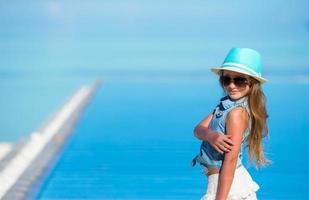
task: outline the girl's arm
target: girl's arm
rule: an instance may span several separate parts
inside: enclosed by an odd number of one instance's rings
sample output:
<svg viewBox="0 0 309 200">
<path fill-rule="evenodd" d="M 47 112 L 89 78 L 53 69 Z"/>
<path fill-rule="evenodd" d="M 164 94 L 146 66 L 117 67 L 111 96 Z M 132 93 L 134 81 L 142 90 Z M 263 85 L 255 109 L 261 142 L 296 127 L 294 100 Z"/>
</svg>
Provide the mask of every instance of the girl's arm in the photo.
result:
<svg viewBox="0 0 309 200">
<path fill-rule="evenodd" d="M 220 134 L 216 132 L 209 129 L 208 127 L 213 115 L 211 112 L 206 118 L 205 118 L 195 127 L 194 132 L 195 137 L 201 140 L 209 142 L 216 150 L 217 151 L 222 154 L 225 152 L 229 152 L 231 149 L 231 147 L 233 144 L 232 140 L 229 138 L 232 136 L 228 135 Z"/>
<path fill-rule="evenodd" d="M 224 159 L 223 164 L 220 171 L 217 191 L 216 200 L 226 200 L 228 196 L 233 179 L 237 163 L 238 156 L 241 146 L 243 136 L 243 132 L 244 132 L 248 124 L 248 115 L 245 109 L 241 107 L 237 107 L 230 112 L 227 117 L 226 122 L 226 132 L 231 135 L 231 139 L 234 144 L 232 147 L 230 152 L 226 153 Z"/>
<path fill-rule="evenodd" d="M 209 130 L 208 127 L 213 116 L 213 114 L 211 113 L 207 116 L 195 127 L 194 132 L 195 137 L 199 138 L 198 139 L 207 141 L 208 137 L 207 139 L 207 131 Z"/>
</svg>

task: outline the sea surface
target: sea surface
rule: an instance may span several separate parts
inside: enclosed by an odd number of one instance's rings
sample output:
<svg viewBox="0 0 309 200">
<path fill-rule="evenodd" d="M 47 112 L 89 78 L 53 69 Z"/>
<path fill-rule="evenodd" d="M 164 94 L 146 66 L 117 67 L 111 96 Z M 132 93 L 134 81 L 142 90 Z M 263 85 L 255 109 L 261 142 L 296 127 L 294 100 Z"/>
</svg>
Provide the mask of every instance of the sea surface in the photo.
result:
<svg viewBox="0 0 309 200">
<path fill-rule="evenodd" d="M 43 186 L 35 199 L 199 199 L 205 190 L 206 180 L 199 167 L 190 167 L 190 160 L 198 153 L 200 141 L 193 137 L 192 129 L 201 119 L 211 111 L 218 101 L 222 94 L 216 80 L 194 79 L 155 79 L 151 80 L 106 80 L 92 102 L 87 109 L 70 140 L 50 172 L 43 180 Z M 309 199 L 308 191 L 309 187 L 306 183 L 309 177 L 305 156 L 309 153 L 306 143 L 308 124 L 308 113 L 309 107 L 306 98 L 294 98 L 309 90 L 309 83 L 279 83 L 270 83 L 264 88 L 267 98 L 269 117 L 269 137 L 265 139 L 265 146 L 266 156 L 273 162 L 270 166 L 256 170 L 252 164 L 246 159 L 244 163 L 251 173 L 253 178 L 260 186 L 258 193 L 259 199 Z"/>
<path fill-rule="evenodd" d="M 210 67 L 220 65 L 231 47 L 248 47 L 256 49 L 263 55 L 264 72 L 265 78 L 275 76 L 290 82 L 308 80 L 309 68 L 309 21 L 307 13 L 308 2 L 306 0 L 284 1 L 275 0 L 270 2 L 237 0 L 233 2 L 194 1 L 162 1 L 150 2 L 138 0 L 130 1 L 119 0 L 113 1 L 55 1 L 18 0 L 0 2 L 0 112 L 0 141 L 15 141 L 39 128 L 81 85 L 91 82 L 99 77 L 106 78 L 124 79 L 158 77 L 169 78 L 190 77 L 194 79 L 201 76 L 211 77 L 209 71 Z M 275 7 L 278 12 L 273 12 Z"/>
<path fill-rule="evenodd" d="M 253 1 L 237 0 L 232 2 L 220 1 L 166 1 L 160 0 L 153 2 L 136 0 L 132 1 L 69 1 L 28 1 L 19 0 L 15 1 L 1 1 L 0 7 L 0 142 L 16 142 L 25 138 L 48 122 L 49 118 L 83 85 L 90 84 L 98 78 L 102 79 L 102 85 L 87 109 L 63 151 L 47 173 L 35 198 L 44 199 L 200 199 L 205 189 L 205 179 L 197 167 L 189 167 L 190 160 L 198 152 L 199 142 L 192 135 L 193 127 L 211 111 L 223 94 L 214 75 L 208 69 L 220 65 L 230 47 L 250 47 L 258 50 L 263 55 L 264 77 L 270 81 L 263 86 L 266 95 L 269 114 L 269 136 L 265 141 L 266 154 L 272 161 L 271 166 L 257 170 L 246 160 L 245 163 L 253 177 L 261 188 L 258 193 L 259 199 L 307 199 L 309 166 L 306 156 L 309 152 L 307 147 L 309 119 L 307 98 L 309 90 L 309 31 L 308 4 L 307 0 L 285 1 Z"/>
</svg>

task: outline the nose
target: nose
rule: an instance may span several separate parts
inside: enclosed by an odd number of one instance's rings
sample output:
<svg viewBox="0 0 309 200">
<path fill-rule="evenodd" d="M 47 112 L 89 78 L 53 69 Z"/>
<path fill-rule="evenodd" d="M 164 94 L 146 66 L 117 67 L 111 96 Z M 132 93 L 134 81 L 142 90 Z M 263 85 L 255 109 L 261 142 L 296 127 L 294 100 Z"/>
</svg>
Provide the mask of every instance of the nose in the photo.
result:
<svg viewBox="0 0 309 200">
<path fill-rule="evenodd" d="M 228 84 L 230 85 L 227 85 L 228 88 L 232 89 L 236 87 L 234 83 L 234 81 L 232 81 Z"/>
</svg>

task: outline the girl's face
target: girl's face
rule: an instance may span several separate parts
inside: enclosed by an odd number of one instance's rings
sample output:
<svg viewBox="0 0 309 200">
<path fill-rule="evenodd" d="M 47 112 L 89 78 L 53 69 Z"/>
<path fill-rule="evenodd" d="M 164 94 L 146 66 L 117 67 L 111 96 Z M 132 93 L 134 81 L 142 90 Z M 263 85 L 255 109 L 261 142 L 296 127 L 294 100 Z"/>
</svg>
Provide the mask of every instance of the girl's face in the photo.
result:
<svg viewBox="0 0 309 200">
<path fill-rule="evenodd" d="M 231 71 L 224 70 L 220 78 L 220 81 L 224 88 L 224 89 L 232 100 L 237 100 L 245 96 L 249 93 L 250 87 L 250 80 L 248 75 L 243 74 Z"/>
</svg>

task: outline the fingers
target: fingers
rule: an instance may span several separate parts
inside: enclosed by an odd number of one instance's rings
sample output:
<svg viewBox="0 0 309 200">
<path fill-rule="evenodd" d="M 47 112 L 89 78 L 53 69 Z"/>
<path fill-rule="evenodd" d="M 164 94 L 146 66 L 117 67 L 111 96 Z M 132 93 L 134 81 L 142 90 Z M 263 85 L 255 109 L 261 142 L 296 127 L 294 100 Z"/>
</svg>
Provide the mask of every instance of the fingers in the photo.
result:
<svg viewBox="0 0 309 200">
<path fill-rule="evenodd" d="M 233 149 L 232 148 L 231 146 L 226 144 L 222 144 L 221 146 L 221 150 L 223 150 L 225 152 L 229 152 Z"/>
<path fill-rule="evenodd" d="M 234 143 L 231 139 L 232 136 L 230 135 L 225 135 L 225 138 L 224 136 L 223 140 L 227 145 L 231 145 L 232 147 L 234 144 Z"/>
<path fill-rule="evenodd" d="M 227 153 L 231 151 L 232 150 L 230 146 L 222 144 L 218 145 L 218 147 L 219 148 L 221 152 Z"/>
<path fill-rule="evenodd" d="M 231 151 L 234 144 L 234 143 L 231 139 L 232 136 L 231 135 L 217 134 L 216 133 L 216 137 L 209 143 L 215 148 L 215 150 L 221 154 L 227 153 Z"/>
<path fill-rule="evenodd" d="M 215 150 L 221 154 L 224 154 L 224 151 L 223 151 L 219 148 L 216 146 L 214 146 Z"/>
<path fill-rule="evenodd" d="M 230 152 L 232 150 L 232 146 L 234 145 L 233 141 L 229 138 L 231 138 L 231 135 L 222 135 L 224 134 L 220 135 L 220 139 L 219 137 L 216 145 L 219 150 L 220 148 L 220 152 L 218 150 L 219 154 L 221 152 L 226 153 Z"/>
<path fill-rule="evenodd" d="M 227 153 L 231 150 L 230 147 L 226 146 L 223 144 L 218 143 L 214 145 L 213 144 L 213 148 L 219 153 L 222 154 Z"/>
<path fill-rule="evenodd" d="M 222 151 L 226 153 L 231 151 L 232 150 L 233 142 L 232 140 L 227 138 L 223 138 L 222 140 L 218 145 L 218 146 L 220 149 Z"/>
</svg>

